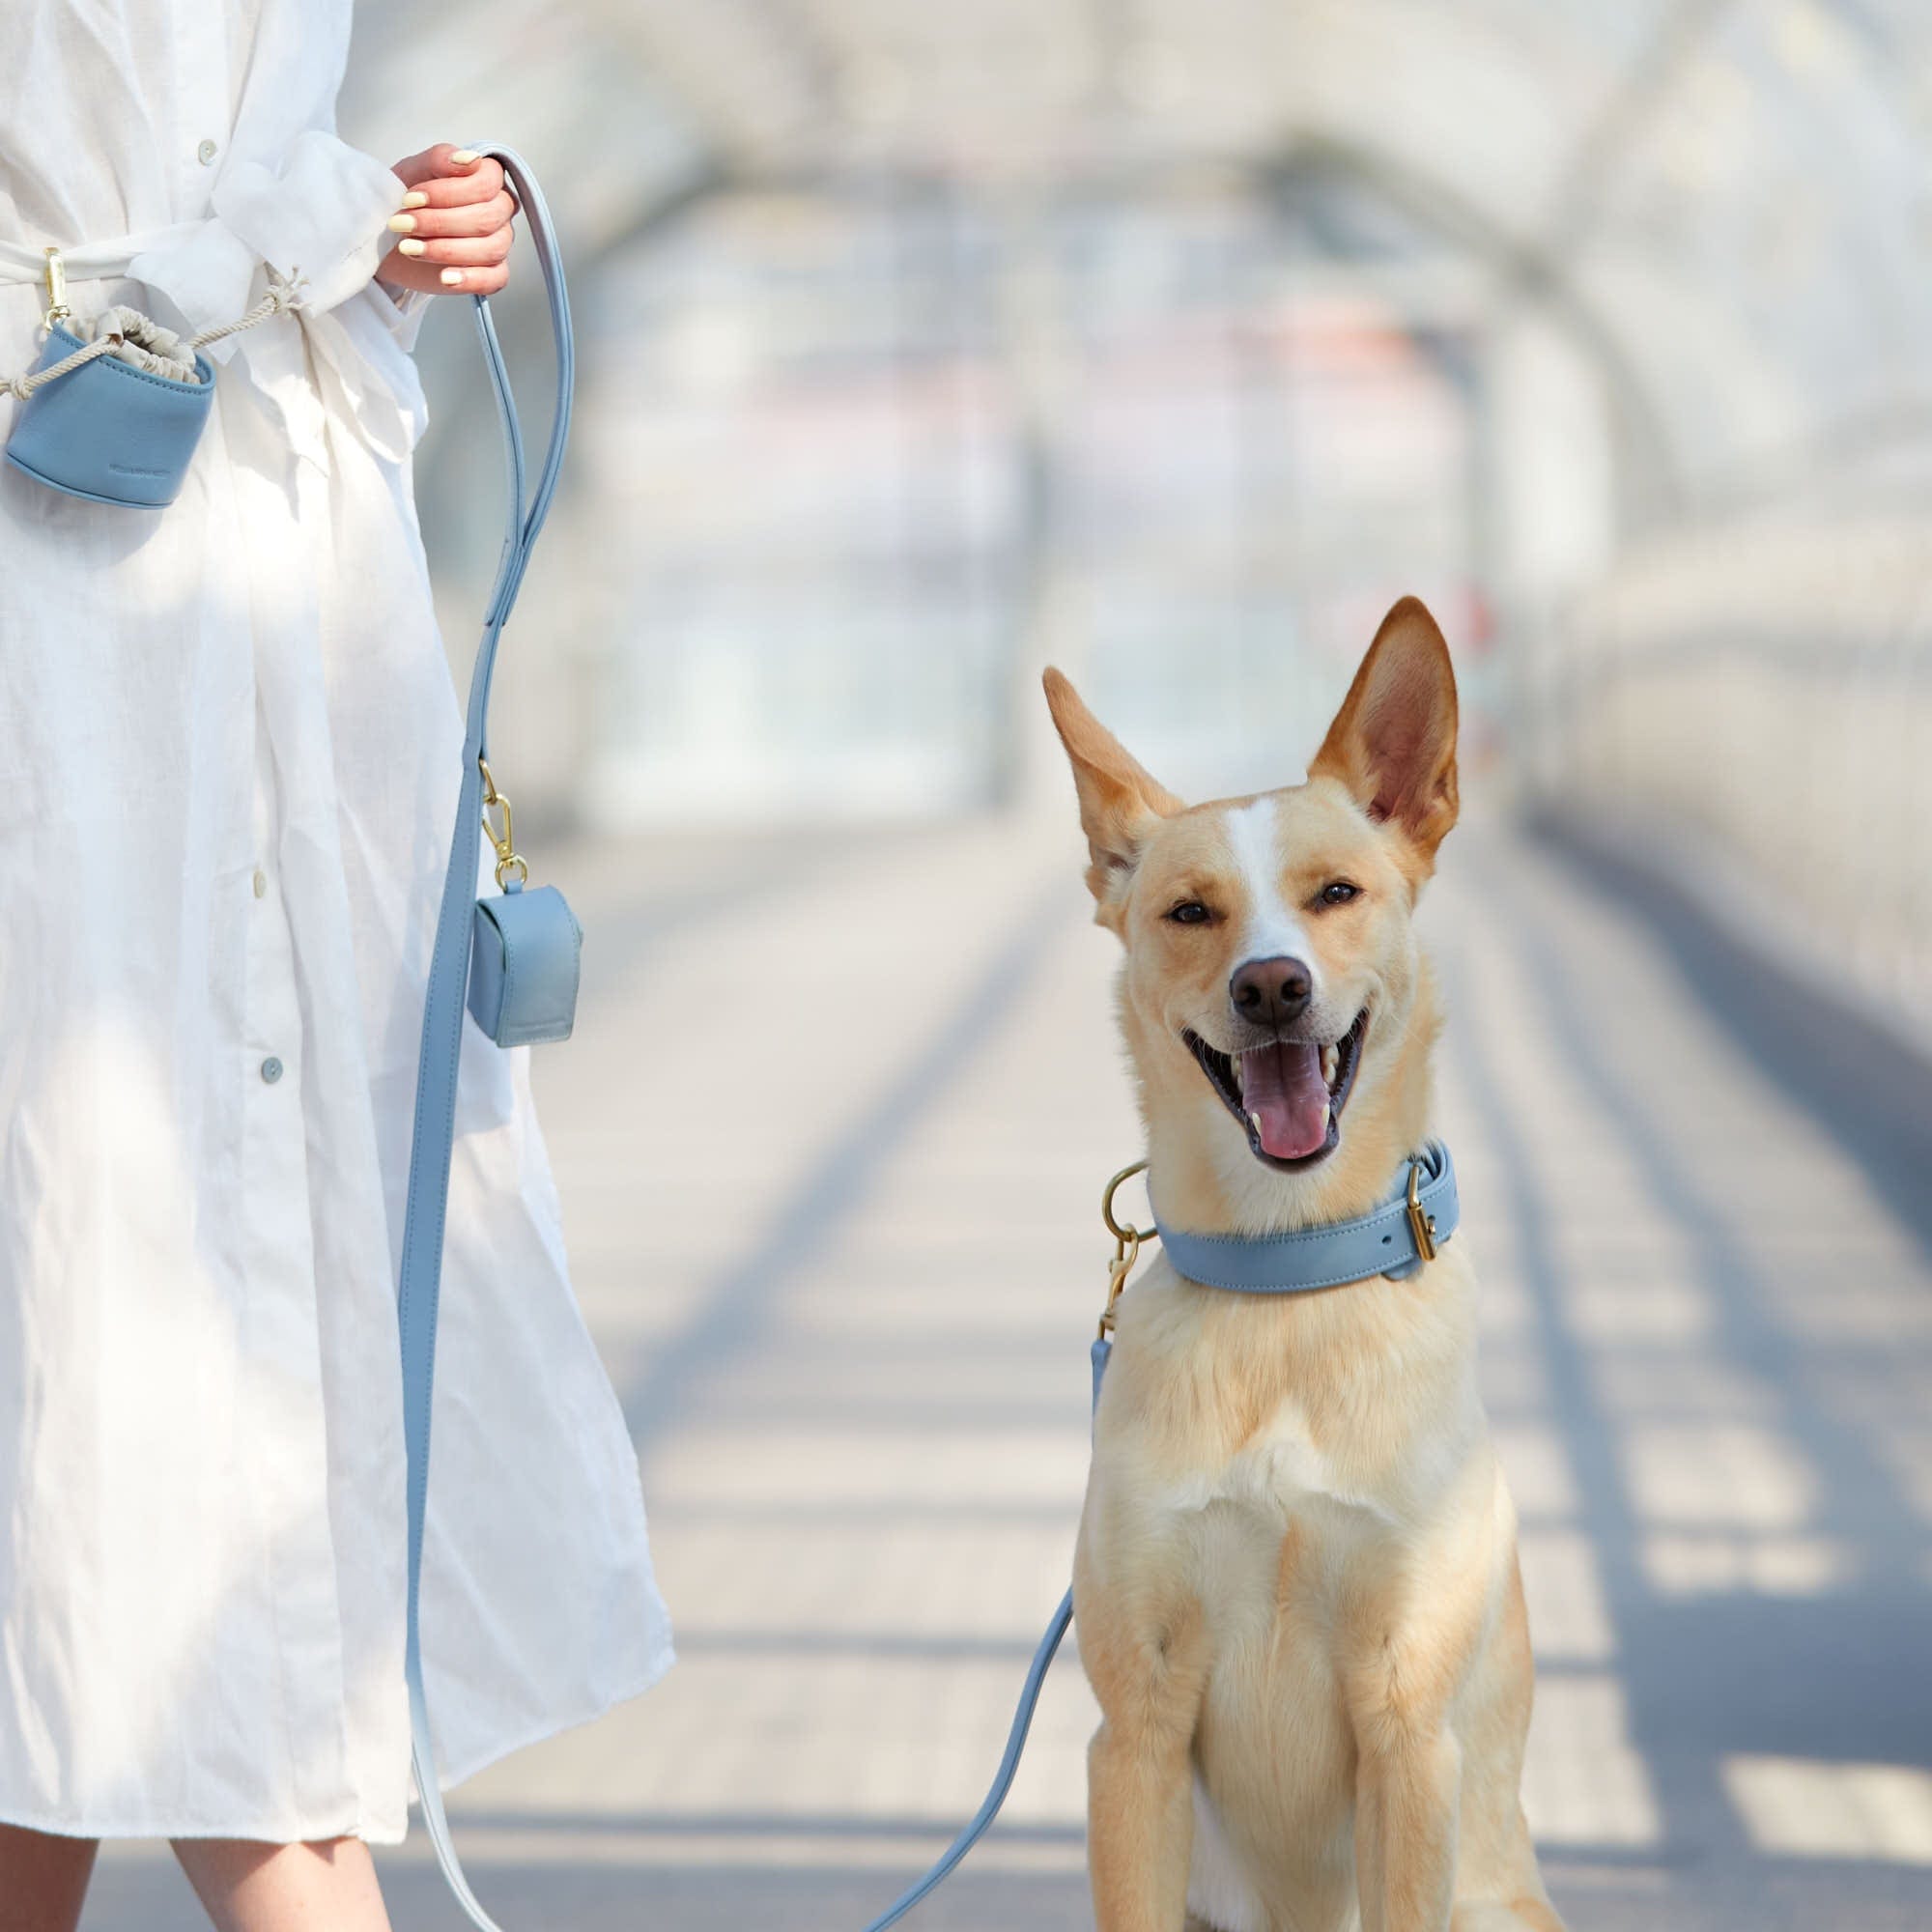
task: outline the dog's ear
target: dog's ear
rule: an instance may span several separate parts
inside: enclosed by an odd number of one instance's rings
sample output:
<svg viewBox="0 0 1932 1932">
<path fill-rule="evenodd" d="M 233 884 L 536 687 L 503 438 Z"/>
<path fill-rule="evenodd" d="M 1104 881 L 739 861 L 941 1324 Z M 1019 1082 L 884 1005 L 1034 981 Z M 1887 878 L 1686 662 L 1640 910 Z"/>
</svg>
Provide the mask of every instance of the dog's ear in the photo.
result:
<svg viewBox="0 0 1932 1932">
<path fill-rule="evenodd" d="M 1428 866 L 1458 815 L 1457 691 L 1447 646 L 1432 615 L 1418 599 L 1406 596 L 1386 615 L 1308 773 L 1339 781 L 1375 818 L 1400 828 Z"/>
<path fill-rule="evenodd" d="M 1068 680 L 1058 668 L 1048 668 L 1042 680 L 1052 718 L 1071 763 L 1083 827 L 1089 841 L 1091 860 L 1086 878 L 1103 915 L 1123 896 L 1145 838 L 1160 817 L 1181 810 L 1181 801 L 1162 787 L 1094 716 Z"/>
</svg>

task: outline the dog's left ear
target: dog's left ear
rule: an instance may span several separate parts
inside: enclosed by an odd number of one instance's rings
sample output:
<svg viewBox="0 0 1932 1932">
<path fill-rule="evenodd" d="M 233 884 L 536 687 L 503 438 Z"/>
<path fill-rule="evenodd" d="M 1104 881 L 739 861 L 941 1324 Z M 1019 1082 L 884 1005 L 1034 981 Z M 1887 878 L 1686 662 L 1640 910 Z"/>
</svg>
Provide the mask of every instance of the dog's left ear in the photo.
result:
<svg viewBox="0 0 1932 1932">
<path fill-rule="evenodd" d="M 1375 819 L 1398 826 L 1428 864 L 1458 817 L 1459 804 L 1456 748 L 1458 722 L 1457 691 L 1447 646 L 1433 617 L 1418 598 L 1405 597 L 1386 615 L 1308 773 L 1340 781 Z"/>
</svg>

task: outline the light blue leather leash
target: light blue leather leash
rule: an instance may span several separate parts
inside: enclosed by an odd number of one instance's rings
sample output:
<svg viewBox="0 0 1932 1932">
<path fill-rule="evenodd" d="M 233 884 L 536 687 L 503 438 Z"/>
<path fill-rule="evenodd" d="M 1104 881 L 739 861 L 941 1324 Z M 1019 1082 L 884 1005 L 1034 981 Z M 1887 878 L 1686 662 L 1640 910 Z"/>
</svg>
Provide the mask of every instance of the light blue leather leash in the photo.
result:
<svg viewBox="0 0 1932 1932">
<path fill-rule="evenodd" d="M 472 1894 L 453 1843 L 441 1797 L 423 1680 L 419 1603 L 440 1269 L 453 1143 L 458 1064 L 474 933 L 491 681 L 497 646 L 556 488 L 570 425 L 576 365 L 567 290 L 547 207 L 526 164 L 510 149 L 476 145 L 501 163 L 517 194 L 544 279 L 555 345 L 556 395 L 549 446 L 527 503 L 526 456 L 512 387 L 486 298 L 475 298 L 475 318 L 503 432 L 510 486 L 507 531 L 470 681 L 456 822 L 428 976 L 399 1287 L 399 1317 L 407 1468 L 407 1677 L 414 1773 L 426 1829 L 451 1893 L 479 1932 L 502 1932 Z M 1270 1294 L 1304 1292 L 1385 1274 L 1398 1280 L 1415 1271 L 1454 1231 L 1459 1210 L 1448 1150 L 1432 1142 L 1388 1203 L 1350 1222 L 1255 1240 L 1189 1235 L 1155 1222 L 1170 1260 L 1184 1277 L 1211 1286 Z M 1071 1590 L 1062 1598 L 1031 1661 L 999 1767 L 984 1801 L 938 1861 L 864 1931 L 885 1932 L 942 1885 L 991 1826 L 1010 1790 L 1049 1667 L 1073 1619 Z M 1110 1309 L 1092 1350 L 1093 1397 L 1096 1406 L 1112 1344 Z M 1117 1253 L 1112 1287 L 1117 1294 L 1143 1236 L 1128 1230 Z M 509 851 L 506 823 L 498 854 Z"/>
<path fill-rule="evenodd" d="M 555 489 L 568 434 L 574 384 L 574 355 L 568 295 L 547 207 L 526 163 L 508 148 L 473 144 L 501 162 L 518 195 L 546 285 L 555 346 L 557 391 L 550 442 L 534 492 L 526 506 L 526 457 L 512 388 L 486 298 L 475 298 L 475 316 L 503 432 L 510 484 L 508 528 L 471 678 L 455 829 L 435 937 L 426 995 L 399 1290 L 399 1313 L 407 1466 L 406 1671 L 415 1776 L 425 1826 L 449 1890 L 479 1932 L 502 1932 L 476 1898 L 461 1866 L 442 1802 L 423 1679 L 419 1605 L 440 1268 L 453 1138 L 458 1061 L 471 952 L 490 687 L 497 645 Z M 928 1873 L 866 1930 L 884 1932 L 943 1882 L 992 1823 L 1011 1787 L 1044 1677 L 1073 1614 L 1070 1590 L 1063 1600 L 1031 1663 L 1002 1763 L 981 1808 Z M 1094 1348 L 1095 1396 L 1107 1345 Z"/>
<path fill-rule="evenodd" d="M 555 490 L 569 431 L 574 386 L 574 345 L 566 286 L 547 207 L 527 165 L 508 148 L 479 147 L 501 163 L 519 200 L 547 291 L 556 357 L 556 399 L 548 450 L 526 504 L 524 448 L 512 388 L 486 298 L 475 298 L 474 315 L 502 426 L 510 478 L 507 530 L 470 681 L 456 821 L 428 976 L 399 1287 L 399 1310 L 406 1452 L 408 1549 L 406 1666 L 415 1776 L 426 1827 L 446 1880 L 462 1908 L 483 1932 L 498 1932 L 466 1882 L 443 1811 L 423 1682 L 419 1602 L 439 1296 L 461 1042 L 475 912 L 490 687 L 497 646 Z"/>
</svg>

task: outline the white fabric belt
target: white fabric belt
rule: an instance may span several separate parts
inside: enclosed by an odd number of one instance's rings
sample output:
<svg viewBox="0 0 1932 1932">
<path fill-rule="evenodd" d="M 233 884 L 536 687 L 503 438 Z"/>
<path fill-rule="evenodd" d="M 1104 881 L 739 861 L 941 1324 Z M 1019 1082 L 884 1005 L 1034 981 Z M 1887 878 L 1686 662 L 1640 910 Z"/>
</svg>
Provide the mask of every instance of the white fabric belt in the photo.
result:
<svg viewBox="0 0 1932 1932">
<path fill-rule="evenodd" d="M 58 245 L 69 281 L 76 283 L 129 278 L 133 262 L 141 255 L 185 247 L 206 228 L 216 225 L 212 219 L 204 222 L 188 222 L 99 243 L 74 246 L 53 240 L 47 245 Z M 0 240 L 0 285 L 42 282 L 44 274 L 44 248 L 36 251 Z"/>
</svg>

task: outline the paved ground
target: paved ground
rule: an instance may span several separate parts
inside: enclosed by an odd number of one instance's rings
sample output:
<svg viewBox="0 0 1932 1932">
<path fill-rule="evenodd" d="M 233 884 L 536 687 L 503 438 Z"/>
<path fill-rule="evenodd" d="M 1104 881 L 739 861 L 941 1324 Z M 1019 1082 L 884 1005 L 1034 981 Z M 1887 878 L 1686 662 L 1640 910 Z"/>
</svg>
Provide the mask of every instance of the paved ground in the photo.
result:
<svg viewBox="0 0 1932 1932">
<path fill-rule="evenodd" d="M 853 1931 L 939 1846 L 994 1764 L 1024 1659 L 1064 1582 L 1085 1462 L 1087 1350 L 1107 1251 L 1094 1213 L 1099 1181 L 1136 1148 L 1107 1009 L 1112 942 L 1087 925 L 1075 833 L 1060 823 L 798 843 L 691 838 L 584 853 L 559 867 L 590 935 L 579 1038 L 543 1059 L 540 1081 L 582 1297 L 634 1424 L 683 1663 L 649 1698 L 474 1779 L 453 1805 L 478 1888 L 511 1927 Z M 1932 1093 L 1858 1072 L 1870 1042 L 1833 1037 L 1791 988 L 1744 981 L 1736 958 L 1666 905 L 1638 908 L 1605 872 L 1492 828 L 1456 837 L 1428 919 L 1454 995 L 1443 1109 L 1487 1284 L 1486 1387 L 1520 1505 L 1541 1678 L 1527 1796 L 1554 1893 L 1577 1932 L 1635 1928 L 1924 1928 L 1932 1915 L 1932 1206 L 1907 1143 L 1932 1120 Z M 1006 1826 L 918 1925 L 972 1932 L 1090 1925 L 1082 1865 L 1084 1685 L 1070 1661 L 1056 1675 Z M 196 1922 L 164 1858 L 126 1849 L 104 1862 L 89 1926 L 162 1932 Z M 398 1925 L 432 1932 L 461 1923 L 416 1845 L 384 1859 Z"/>
</svg>

